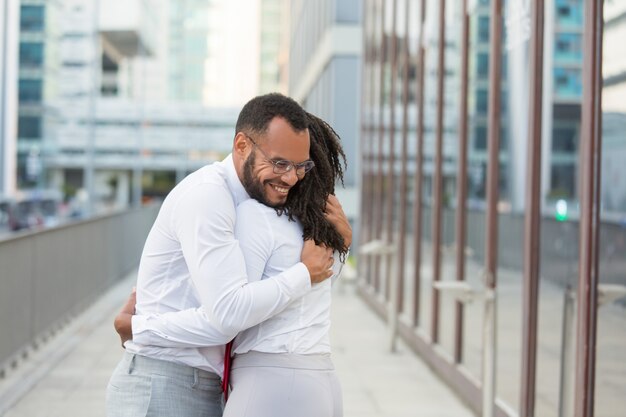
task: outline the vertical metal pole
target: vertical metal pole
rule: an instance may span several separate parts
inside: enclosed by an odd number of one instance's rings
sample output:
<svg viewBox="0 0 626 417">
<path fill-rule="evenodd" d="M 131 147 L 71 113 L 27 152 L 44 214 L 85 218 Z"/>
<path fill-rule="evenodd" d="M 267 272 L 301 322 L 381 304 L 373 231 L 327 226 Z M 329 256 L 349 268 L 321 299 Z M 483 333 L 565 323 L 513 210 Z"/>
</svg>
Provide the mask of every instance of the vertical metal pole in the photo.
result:
<svg viewBox="0 0 626 417">
<path fill-rule="evenodd" d="M 445 66 L 445 10 L 446 0 L 439 0 L 438 39 L 438 63 L 437 92 L 436 134 L 435 145 L 435 170 L 433 176 L 432 234 L 433 274 L 433 284 L 440 280 L 441 270 L 441 231 L 442 219 L 441 215 L 442 207 L 442 184 L 443 135 L 444 88 Z M 433 286 L 432 289 L 431 339 L 433 343 L 439 343 L 439 328 L 440 294 L 438 289 Z"/>
<path fill-rule="evenodd" d="M 573 404 L 571 385 L 573 370 L 572 368 L 574 333 L 575 295 L 569 284 L 565 289 L 564 294 L 561 347 L 561 363 L 559 383 L 559 417 L 570 417 L 572 414 L 571 408 Z"/>
<path fill-rule="evenodd" d="M 378 12 L 381 4 L 381 0 L 373 0 L 371 8 L 372 12 L 371 24 L 372 26 L 372 38 L 371 42 L 372 60 L 370 65 L 371 79 L 371 123 L 369 131 L 368 178 L 368 197 L 369 205 L 367 210 L 369 222 L 368 227 L 368 241 L 372 240 L 376 238 L 376 209 L 377 205 L 376 196 L 377 187 L 376 182 L 376 148 L 377 130 L 376 117 L 377 113 L 374 110 L 378 106 L 380 83 L 379 85 L 380 77 L 376 70 L 381 70 L 380 64 L 382 53 L 381 43 L 378 39 L 382 37 L 382 29 L 378 22 Z M 377 264 L 373 257 L 367 257 L 368 273 L 368 282 L 371 289 L 377 288 Z"/>
<path fill-rule="evenodd" d="M 391 268 L 390 274 L 388 279 L 390 282 L 390 295 L 388 305 L 388 315 L 389 347 L 391 353 L 396 352 L 397 348 L 396 341 L 397 341 L 398 325 L 398 318 L 399 314 L 398 303 L 399 298 L 397 297 L 399 280 L 397 258 L 395 252 L 387 254 Z"/>
<path fill-rule="evenodd" d="M 379 124 L 378 159 L 378 174 L 376 180 L 378 190 L 375 196 L 377 201 L 376 208 L 377 215 L 375 220 L 376 228 L 376 236 L 382 240 L 383 226 L 383 216 L 384 204 L 383 200 L 384 190 L 384 179 L 383 158 L 384 136 L 385 131 L 384 124 L 384 90 L 385 58 L 388 53 L 386 44 L 385 27 L 385 2 L 389 0 L 382 0 L 380 13 L 381 19 L 381 36 L 380 41 L 381 51 L 380 55 L 379 106 Z M 380 283 L 381 274 L 380 267 L 380 257 L 375 257 L 375 291 L 381 292 Z"/>
<path fill-rule="evenodd" d="M 485 302 L 483 362 L 483 417 L 493 417 L 495 408 L 495 394 L 496 332 L 497 315 L 496 310 L 496 288 L 498 227 L 499 171 L 501 88 L 502 36 L 502 0 L 491 0 L 490 27 L 489 78 L 488 127 L 488 164 L 487 187 L 486 239 L 485 262 L 485 279 L 486 293 Z"/>
<path fill-rule="evenodd" d="M 392 14 L 391 49 L 390 53 L 391 59 L 391 81 L 389 101 L 390 112 L 388 132 L 389 134 L 388 147 L 389 151 L 388 156 L 388 171 L 386 187 L 387 191 L 386 200 L 386 240 L 388 244 L 392 244 L 394 240 L 395 190 L 395 135 L 396 129 L 395 122 L 397 71 L 397 62 L 398 58 L 397 49 L 397 0 L 392 0 Z M 386 296 L 389 301 L 394 296 L 391 289 L 393 256 L 390 254 L 386 256 Z"/>
<path fill-rule="evenodd" d="M 495 380 L 496 350 L 496 303 L 495 288 L 491 287 L 485 288 L 483 330 L 483 346 L 482 381 L 482 417 L 495 417 L 495 392 L 496 384 Z M 485 279 L 488 281 L 494 279 L 486 275 Z"/>
<path fill-rule="evenodd" d="M 409 13 L 411 12 L 410 1 L 406 1 L 404 12 L 405 19 L 404 26 L 403 58 L 402 81 L 402 138 L 401 161 L 399 215 L 399 232 L 398 257 L 398 268 L 397 273 L 399 282 L 395 293 L 398 300 L 398 310 L 402 312 L 404 303 L 403 295 L 404 291 L 406 238 L 407 208 L 407 170 L 408 148 L 408 118 L 409 68 L 410 63 L 409 44 Z"/>
<path fill-rule="evenodd" d="M 411 315 L 412 325 L 416 327 L 419 323 L 420 302 L 421 292 L 421 245 L 422 223 L 422 189 L 423 167 L 424 119 L 424 99 L 423 88 L 424 84 L 425 50 L 423 43 L 424 41 L 424 31 L 426 8 L 426 0 L 420 0 L 420 24 L 418 46 L 416 96 L 417 122 L 416 127 L 416 163 L 414 183 L 414 201 L 413 220 L 414 228 L 413 232 L 414 246 L 414 287 L 412 304 L 413 310 Z"/>
<path fill-rule="evenodd" d="M 371 205 L 370 194 L 370 183 L 369 179 L 370 161 L 369 154 L 371 151 L 369 144 L 371 133 L 370 119 L 371 115 L 367 114 L 372 105 L 372 96 L 371 98 L 372 86 L 370 80 L 371 73 L 372 53 L 371 55 L 372 46 L 370 35 L 372 29 L 371 20 L 375 14 L 371 11 L 373 0 L 366 0 L 364 8 L 363 53 L 363 67 L 362 88 L 363 94 L 361 100 L 361 184 L 360 231 L 361 245 L 369 241 L 370 237 L 371 213 L 369 209 Z M 369 262 L 369 257 L 359 257 L 358 267 L 359 271 L 358 275 L 366 280 L 367 284 L 370 284 L 370 273 L 369 268 L 364 268 L 365 262 Z"/>
<path fill-rule="evenodd" d="M 530 63 L 530 75 L 529 118 L 527 162 L 527 177 L 525 201 L 524 258 L 523 311 L 522 373 L 520 400 L 520 416 L 534 417 L 535 405 L 536 363 L 538 307 L 539 285 L 540 247 L 541 191 L 542 133 L 543 67 L 543 56 L 544 4 L 543 0 L 531 1 L 531 34 L 529 47 Z"/>
<path fill-rule="evenodd" d="M 457 237 L 456 242 L 456 281 L 465 281 L 465 253 L 466 231 L 466 220 L 467 212 L 466 208 L 467 192 L 467 159 L 468 149 L 467 142 L 468 120 L 467 116 L 468 96 L 469 40 L 469 17 L 467 4 L 468 0 L 462 0 L 461 58 L 461 86 L 459 108 L 459 165 L 457 175 L 457 207 L 455 225 Z M 457 300 L 455 308 L 455 328 L 454 359 L 455 363 L 461 363 L 463 355 L 463 330 L 464 326 L 463 303 Z"/>
<path fill-rule="evenodd" d="M 597 329 L 598 263 L 600 224 L 600 203 L 601 123 L 603 6 L 603 1 L 590 1 L 585 1 L 583 43 L 583 90 L 580 154 L 580 246 L 578 296 L 577 348 L 575 394 L 575 404 L 574 408 L 576 417 L 592 417 L 594 413 L 596 343 Z"/>
</svg>

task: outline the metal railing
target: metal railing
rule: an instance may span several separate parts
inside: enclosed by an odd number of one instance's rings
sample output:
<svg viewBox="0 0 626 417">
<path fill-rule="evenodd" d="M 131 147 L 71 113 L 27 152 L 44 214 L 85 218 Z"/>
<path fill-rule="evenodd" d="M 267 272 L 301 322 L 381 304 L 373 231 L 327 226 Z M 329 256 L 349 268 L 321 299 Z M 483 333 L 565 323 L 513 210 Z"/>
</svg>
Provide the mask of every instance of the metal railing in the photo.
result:
<svg viewBox="0 0 626 417">
<path fill-rule="evenodd" d="M 137 266 L 145 239 L 158 211 L 158 205 L 93 218 L 41 231 L 25 233 L 0 239 L 0 371 L 12 365 L 26 352 L 52 331 L 87 306 L 104 291 Z"/>
</svg>

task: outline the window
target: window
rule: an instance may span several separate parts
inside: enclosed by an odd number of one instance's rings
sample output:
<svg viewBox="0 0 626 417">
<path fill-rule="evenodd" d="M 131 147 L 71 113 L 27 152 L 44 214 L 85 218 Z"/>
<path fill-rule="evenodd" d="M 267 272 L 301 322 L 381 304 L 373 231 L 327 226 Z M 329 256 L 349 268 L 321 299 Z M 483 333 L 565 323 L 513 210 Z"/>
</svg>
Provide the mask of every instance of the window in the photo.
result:
<svg viewBox="0 0 626 417">
<path fill-rule="evenodd" d="M 572 127 L 553 127 L 552 150 L 555 152 L 560 152 L 575 153 L 577 149 L 576 128 Z"/>
<path fill-rule="evenodd" d="M 475 110 L 477 115 L 486 115 L 488 106 L 488 94 L 486 90 L 477 90 L 476 93 L 476 108 Z"/>
<path fill-rule="evenodd" d="M 41 117 L 35 116 L 19 116 L 18 121 L 18 136 L 21 140 L 22 138 L 29 139 L 35 139 L 41 137 Z"/>
<path fill-rule="evenodd" d="M 550 181 L 551 185 L 550 196 L 553 198 L 566 198 L 566 199 L 575 197 L 575 193 L 576 181 L 575 182 L 576 170 L 574 164 L 562 164 L 557 165 L 552 165 L 551 170 L 551 179 Z"/>
<path fill-rule="evenodd" d="M 486 127 L 482 126 L 476 126 L 474 132 L 475 132 L 474 145 L 474 149 L 477 151 L 486 151 L 487 147 L 487 131 Z"/>
<path fill-rule="evenodd" d="M 559 17 L 566 18 L 570 17 L 571 13 L 570 7 L 566 5 L 561 5 L 563 6 L 557 6 L 557 13 Z"/>
<path fill-rule="evenodd" d="M 574 68 L 558 68 L 554 68 L 554 93 L 561 98 L 579 98 L 582 94 L 582 87 L 581 70 Z"/>
<path fill-rule="evenodd" d="M 44 30 L 45 16 L 45 10 L 43 5 L 33 5 L 29 6 L 22 6 L 20 10 L 20 30 L 27 32 L 41 32 Z"/>
<path fill-rule="evenodd" d="M 30 80 L 20 79 L 19 82 L 19 100 L 22 102 L 40 102 L 42 98 L 42 80 Z"/>
<path fill-rule="evenodd" d="M 582 60 L 582 37 L 580 34 L 566 33 L 558 33 L 555 39 L 555 58 L 559 59 L 574 60 L 578 62 Z"/>
<path fill-rule="evenodd" d="M 489 69 L 489 55 L 486 53 L 478 53 L 476 61 L 476 74 L 479 79 L 487 78 Z"/>
<path fill-rule="evenodd" d="M 490 28 L 489 27 L 490 21 L 488 16 L 480 16 L 478 22 L 478 41 L 481 42 L 489 42 L 489 32 Z"/>
<path fill-rule="evenodd" d="M 558 23 L 568 25 L 573 25 L 577 26 L 582 25 L 583 17 L 582 1 L 578 0 L 555 0 L 556 15 L 556 19 Z"/>
<path fill-rule="evenodd" d="M 21 42 L 20 45 L 19 55 L 19 59 L 20 67 L 25 68 L 40 68 L 43 66 L 44 56 L 44 47 L 42 43 L 36 42 Z"/>
</svg>

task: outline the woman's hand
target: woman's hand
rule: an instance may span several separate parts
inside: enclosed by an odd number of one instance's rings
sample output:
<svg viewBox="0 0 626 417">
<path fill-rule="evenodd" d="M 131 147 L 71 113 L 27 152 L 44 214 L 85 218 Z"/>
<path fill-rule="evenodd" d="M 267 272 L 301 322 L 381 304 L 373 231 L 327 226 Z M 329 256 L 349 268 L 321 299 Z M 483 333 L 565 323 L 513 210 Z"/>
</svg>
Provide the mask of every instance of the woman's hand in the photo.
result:
<svg viewBox="0 0 626 417">
<path fill-rule="evenodd" d="M 325 210 L 325 216 L 343 238 L 346 251 L 351 246 L 352 238 L 352 229 L 340 203 L 336 196 L 331 194 L 327 199 Z"/>
</svg>

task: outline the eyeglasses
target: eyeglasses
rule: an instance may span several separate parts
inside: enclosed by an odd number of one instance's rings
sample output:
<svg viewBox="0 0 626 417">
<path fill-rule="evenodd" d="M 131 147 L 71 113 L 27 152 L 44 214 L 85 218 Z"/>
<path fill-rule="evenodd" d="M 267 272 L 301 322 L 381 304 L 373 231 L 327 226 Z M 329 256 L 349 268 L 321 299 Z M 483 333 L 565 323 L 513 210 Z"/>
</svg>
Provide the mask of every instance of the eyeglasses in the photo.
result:
<svg viewBox="0 0 626 417">
<path fill-rule="evenodd" d="M 294 169 L 297 176 L 302 177 L 308 172 L 315 167 L 315 163 L 311 160 L 307 160 L 303 162 L 297 164 L 291 161 L 287 160 L 275 160 L 270 158 L 256 143 L 251 137 L 244 133 L 244 136 L 249 139 L 252 144 L 261 152 L 267 161 L 273 165 L 273 172 L 276 174 L 284 174 Z"/>
</svg>

